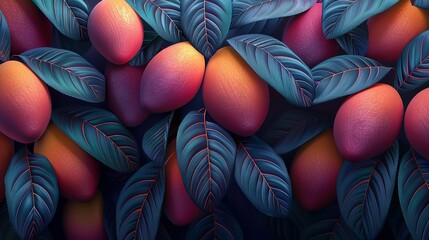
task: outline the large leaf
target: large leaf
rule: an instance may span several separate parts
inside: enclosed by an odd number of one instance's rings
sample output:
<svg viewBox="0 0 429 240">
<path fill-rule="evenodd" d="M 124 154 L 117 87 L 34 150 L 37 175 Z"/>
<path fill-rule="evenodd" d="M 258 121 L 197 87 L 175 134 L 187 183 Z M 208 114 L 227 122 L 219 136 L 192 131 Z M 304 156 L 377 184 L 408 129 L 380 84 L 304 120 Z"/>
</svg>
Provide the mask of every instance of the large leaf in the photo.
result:
<svg viewBox="0 0 429 240">
<path fill-rule="evenodd" d="M 228 188 L 233 171 L 235 154 L 236 154 L 236 145 L 229 133 L 217 124 L 206 120 L 207 114 L 207 109 L 202 112 L 192 111 L 188 113 L 181 123 L 178 130 L 176 147 L 179 167 L 187 191 L 198 207 L 210 212 L 213 211 L 222 199 Z"/>
<path fill-rule="evenodd" d="M 10 58 L 11 44 L 11 40 L 10 31 L 6 20 L 2 12 L 0 10 L 0 63 L 6 62 Z"/>
<path fill-rule="evenodd" d="M 122 125 L 117 117 L 109 111 L 92 107 L 64 107 L 53 111 L 52 116 L 52 121 L 67 135 L 83 149 L 95 158 L 107 166 L 119 172 L 131 172 L 137 170 L 140 164 L 140 156 L 136 142 L 132 134 Z"/>
<path fill-rule="evenodd" d="M 288 174 L 287 169 L 283 160 L 272 148 L 258 138 L 254 136 L 249 138 L 240 138 L 236 158 L 235 175 L 235 179 L 240 188 L 252 204 L 260 211 L 267 215 L 277 217 L 284 217 L 288 215 L 289 210 L 292 200 L 292 192 L 290 178 Z"/>
<path fill-rule="evenodd" d="M 267 19 L 254 22 L 238 27 L 230 29 L 228 33 L 227 39 L 241 35 L 253 33 L 254 34 L 261 34 L 270 35 L 281 25 L 282 25 L 284 18 L 274 18 L 272 19 Z"/>
<path fill-rule="evenodd" d="M 45 156 L 38 154 L 31 154 L 25 146 L 13 156 L 4 178 L 5 184 L 6 199 L 8 206 L 9 217 L 13 227 L 21 239 L 34 239 L 44 231 L 54 216 L 57 207 L 59 196 L 59 192 L 57 180 L 54 170 L 49 161 Z"/>
<path fill-rule="evenodd" d="M 337 179 L 337 194 L 341 215 L 349 227 L 362 239 L 374 239 L 382 229 L 389 210 L 390 204 L 395 187 L 396 174 L 399 161 L 399 148 L 397 142 L 390 148 L 383 155 L 375 158 L 355 163 L 349 162 L 344 162 Z"/>
<path fill-rule="evenodd" d="M 182 11 L 181 22 L 185 36 L 186 36 L 195 48 L 207 58 L 210 58 L 217 50 L 221 45 L 227 36 L 231 21 L 232 15 L 232 2 L 223 0 L 181 0 L 180 2 Z"/>
<path fill-rule="evenodd" d="M 314 79 L 317 83 L 314 104 L 325 102 L 338 98 L 359 92 L 373 85 L 382 79 L 392 68 L 382 66 L 382 65 L 374 60 L 365 57 L 354 55 L 341 55 L 328 59 L 314 67 L 312 71 Z"/>
<path fill-rule="evenodd" d="M 140 168 L 126 183 L 121 192 L 117 203 L 116 214 L 117 238 L 122 240 L 141 239 L 154 239 L 157 233 L 165 190 L 165 168 L 157 166 L 155 162 L 149 162 L 149 163 Z"/>
<path fill-rule="evenodd" d="M 243 240 L 243 234 L 241 228 L 239 224 L 235 218 L 228 209 L 222 205 L 215 209 L 212 213 L 208 213 L 201 216 L 196 219 L 189 227 L 186 236 L 186 240 L 210 240 L 214 239 L 231 240 Z"/>
<path fill-rule="evenodd" d="M 403 50 L 399 59 L 397 63 L 397 82 L 395 82 L 395 87 L 401 92 L 405 92 L 413 90 L 418 88 L 428 83 L 429 81 L 429 31 L 425 31 L 413 39 Z"/>
<path fill-rule="evenodd" d="M 233 14 L 232 27 L 234 28 L 250 23 L 262 20 L 295 15 L 305 11 L 312 7 L 316 2 L 316 0 L 298 0 L 300 1 L 292 0 L 233 0 Z"/>
<path fill-rule="evenodd" d="M 365 55 L 368 49 L 369 41 L 368 31 L 368 27 L 366 22 L 363 22 L 363 23 L 349 32 L 348 32 L 341 36 L 336 38 L 336 40 L 342 48 L 347 54 L 356 55 Z"/>
<path fill-rule="evenodd" d="M 70 38 L 76 40 L 88 40 L 87 24 L 89 13 L 89 8 L 84 0 L 33 0 L 33 2 L 44 14 L 53 24 L 61 33 Z"/>
<path fill-rule="evenodd" d="M 241 55 L 257 74 L 291 103 L 299 106 L 303 106 L 307 107 L 311 105 L 314 97 L 314 93 L 315 85 L 311 71 L 305 63 L 282 42 L 272 37 L 259 34 L 247 34 L 229 39 L 228 43 Z"/>
<path fill-rule="evenodd" d="M 127 0 L 126 1 L 140 16 L 147 23 L 164 39 L 170 42 L 174 43 L 182 41 L 182 32 L 180 20 L 181 19 L 180 0 Z"/>
<path fill-rule="evenodd" d="M 142 66 L 149 62 L 160 50 L 164 41 L 151 27 L 146 24 L 144 24 L 144 39 L 142 47 L 140 49 L 136 55 L 130 60 L 129 65 L 139 67 L 137 66 Z"/>
<path fill-rule="evenodd" d="M 97 69 L 81 56 L 73 52 L 67 50 L 44 47 L 29 50 L 15 57 L 22 61 L 37 74 L 38 77 L 48 85 L 62 93 L 69 96 L 89 102 L 97 103 L 105 101 L 105 80 L 104 75 L 97 70 Z"/>
<path fill-rule="evenodd" d="M 417 7 L 423 8 L 429 10 L 429 0 L 411 0 L 412 4 L 413 5 Z"/>
<path fill-rule="evenodd" d="M 342 35 L 350 31 L 358 26 L 366 20 L 373 16 L 386 10 L 399 1 L 400 0 L 380 0 L 376 1 L 360 0 L 324 0 L 323 3 L 322 22 L 323 30 L 325 37 L 329 39 L 333 39 Z"/>
</svg>

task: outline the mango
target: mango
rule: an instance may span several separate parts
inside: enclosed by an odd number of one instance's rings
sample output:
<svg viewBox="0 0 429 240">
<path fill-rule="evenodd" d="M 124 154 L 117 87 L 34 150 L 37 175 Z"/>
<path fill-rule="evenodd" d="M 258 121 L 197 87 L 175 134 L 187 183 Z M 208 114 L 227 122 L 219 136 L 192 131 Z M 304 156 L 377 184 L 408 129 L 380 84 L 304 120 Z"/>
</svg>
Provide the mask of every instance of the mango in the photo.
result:
<svg viewBox="0 0 429 240">
<path fill-rule="evenodd" d="M 5 198 L 5 190 L 4 177 L 5 175 L 11 159 L 14 153 L 14 144 L 12 140 L 6 136 L 4 134 L 0 133 L 0 202 L 2 202 Z"/>
</svg>

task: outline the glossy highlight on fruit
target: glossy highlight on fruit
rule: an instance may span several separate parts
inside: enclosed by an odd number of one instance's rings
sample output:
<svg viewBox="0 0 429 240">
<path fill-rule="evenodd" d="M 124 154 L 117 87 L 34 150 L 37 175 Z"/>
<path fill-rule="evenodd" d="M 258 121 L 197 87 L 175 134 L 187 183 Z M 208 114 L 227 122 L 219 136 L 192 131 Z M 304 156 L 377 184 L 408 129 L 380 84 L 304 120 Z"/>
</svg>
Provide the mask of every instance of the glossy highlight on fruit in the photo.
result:
<svg viewBox="0 0 429 240">
<path fill-rule="evenodd" d="M 12 140 L 0 132 L 0 202 L 2 202 L 5 198 L 5 189 L 4 178 L 11 159 L 13 155 L 14 151 L 14 144 Z"/>
</svg>

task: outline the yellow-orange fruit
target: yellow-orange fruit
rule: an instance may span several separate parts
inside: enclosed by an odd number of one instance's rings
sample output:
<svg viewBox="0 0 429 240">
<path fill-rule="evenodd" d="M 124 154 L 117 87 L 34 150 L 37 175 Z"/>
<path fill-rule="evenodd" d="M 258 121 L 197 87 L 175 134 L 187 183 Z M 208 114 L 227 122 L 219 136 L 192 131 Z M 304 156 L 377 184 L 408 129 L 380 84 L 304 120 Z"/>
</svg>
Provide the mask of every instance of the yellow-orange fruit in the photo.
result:
<svg viewBox="0 0 429 240">
<path fill-rule="evenodd" d="M 292 187 L 295 197 L 302 207 L 308 210 L 312 211 L 320 209 L 335 201 L 336 197 L 336 180 L 340 170 L 343 160 L 335 144 L 332 129 L 328 129 L 323 132 L 302 146 L 296 154 L 292 163 L 291 172 L 291 177 Z"/>
<path fill-rule="evenodd" d="M 14 151 L 14 146 L 13 141 L 6 136 L 4 134 L 0 133 L 0 202 L 4 201 L 5 196 L 5 192 L 4 177 L 5 175 L 11 159 L 13 155 Z"/>
<path fill-rule="evenodd" d="M 58 128 L 54 124 L 50 124 L 43 136 L 34 144 L 34 152 L 41 154 L 47 157 L 53 167 L 56 174 L 61 195 L 69 199 L 79 201 L 86 201 L 92 198 L 96 192 L 99 180 L 100 172 L 99 162 L 83 150 L 65 134 Z"/>
<path fill-rule="evenodd" d="M 249 136 L 254 134 L 261 126 L 267 115 L 269 106 L 269 89 L 266 83 L 260 78 L 237 52 L 231 47 L 224 47 L 215 53 L 208 63 L 203 84 L 203 97 L 204 103 L 210 115 L 217 122 L 230 131 L 241 136 Z"/>
<path fill-rule="evenodd" d="M 0 65 L 0 94 L 1 98 L 0 105 L 0 132 L 2 132 L 10 138 L 21 143 L 31 143 L 41 137 L 49 123 L 51 115 L 51 100 L 48 88 L 27 66 L 20 62 L 16 61 L 8 61 Z"/>
</svg>

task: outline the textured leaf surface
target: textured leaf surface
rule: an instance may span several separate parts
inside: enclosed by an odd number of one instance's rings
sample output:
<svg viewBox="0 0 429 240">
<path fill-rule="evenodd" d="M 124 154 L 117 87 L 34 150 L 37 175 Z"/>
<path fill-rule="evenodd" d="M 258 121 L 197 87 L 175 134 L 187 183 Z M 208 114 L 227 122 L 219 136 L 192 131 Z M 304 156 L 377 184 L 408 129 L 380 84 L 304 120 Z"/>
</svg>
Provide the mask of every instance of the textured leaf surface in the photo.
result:
<svg viewBox="0 0 429 240">
<path fill-rule="evenodd" d="M 8 60 L 9 60 L 10 56 L 11 46 L 11 37 L 9 28 L 5 18 L 2 12 L 0 10 L 0 64 Z"/>
<path fill-rule="evenodd" d="M 198 207 L 210 212 L 213 211 L 222 199 L 228 188 L 232 174 L 233 174 L 234 160 L 236 153 L 236 145 L 234 141 L 227 131 L 215 123 L 206 120 L 207 115 L 207 111 L 203 109 L 203 112 L 192 111 L 188 113 L 181 123 L 178 130 L 176 147 L 180 171 L 187 191 Z"/>
<path fill-rule="evenodd" d="M 259 20 L 261 21 L 254 22 L 238 27 L 230 29 L 228 33 L 227 39 L 246 34 L 260 34 L 271 35 L 278 27 L 284 23 L 284 18 L 272 18 L 274 19 Z"/>
<path fill-rule="evenodd" d="M 368 49 L 369 40 L 368 31 L 368 27 L 366 22 L 364 22 L 357 27 L 353 29 L 349 32 L 341 36 L 336 38 L 336 40 L 344 51 L 348 54 L 353 55 L 359 55 L 364 56 Z"/>
<path fill-rule="evenodd" d="M 222 44 L 226 37 L 230 26 L 232 15 L 232 2 L 223 0 L 181 0 L 180 2 L 182 11 L 181 22 L 185 36 L 187 37 L 195 48 L 207 58 L 210 58 Z"/>
<path fill-rule="evenodd" d="M 136 142 L 132 134 L 123 126 L 115 115 L 108 111 L 102 109 L 91 107 L 65 107 L 53 111 L 52 116 L 52 120 L 55 124 L 59 128 L 83 149 L 95 158 L 107 166 L 119 172 L 131 172 L 137 170 L 140 164 L 140 156 Z"/>
<path fill-rule="evenodd" d="M 417 7 L 423 8 L 429 10 L 429 0 L 411 0 L 412 4 L 413 5 Z"/>
<path fill-rule="evenodd" d="M 245 60 L 259 76 L 291 103 L 299 106 L 303 106 L 307 107 L 311 105 L 314 97 L 314 91 L 315 85 L 311 71 L 305 63 L 282 42 L 272 37 L 259 34 L 247 34 L 229 39 L 228 42 Z"/>
<path fill-rule="evenodd" d="M 341 214 L 346 223 L 360 238 L 367 239 L 375 239 L 383 227 L 388 213 L 390 204 L 394 190 L 397 168 L 399 161 L 399 150 L 398 143 L 396 143 L 381 156 L 371 159 L 355 163 L 345 161 L 341 169 L 337 179 L 337 195 Z"/>
<path fill-rule="evenodd" d="M 326 38 L 331 39 L 338 37 L 352 30 L 371 17 L 388 9 L 400 0 L 380 0 L 376 1 L 360 0 L 324 0 L 323 4 L 322 21 L 323 31 Z"/>
<path fill-rule="evenodd" d="M 136 55 L 130 60 L 129 65 L 139 67 L 137 66 L 142 66 L 149 62 L 161 49 L 163 42 L 164 44 L 164 39 L 157 34 L 150 26 L 145 23 L 144 26 L 144 39 L 142 47 L 140 49 Z"/>
<path fill-rule="evenodd" d="M 141 239 L 154 239 L 157 233 L 165 190 L 165 168 L 157 166 L 155 162 L 149 162 L 149 163 L 140 168 L 126 183 L 121 192 L 117 203 L 116 214 L 117 238 L 122 240 Z"/>
<path fill-rule="evenodd" d="M 356 93 L 370 87 L 381 80 L 392 68 L 382 66 L 382 65 L 374 60 L 365 57 L 354 55 L 341 55 L 329 59 L 319 64 L 312 69 L 314 79 L 317 83 L 314 104 L 325 102 L 338 98 Z"/>
<path fill-rule="evenodd" d="M 34 239 L 44 231 L 54 216 L 57 207 L 59 196 L 59 192 L 57 180 L 54 170 L 49 161 L 44 155 L 29 153 L 25 147 L 14 155 L 7 170 L 5 177 L 6 200 L 8 204 L 9 217 L 13 227 L 21 239 Z"/>
<path fill-rule="evenodd" d="M 76 40 L 88 40 L 87 24 L 89 13 L 89 8 L 84 0 L 33 0 L 33 2 L 44 14 L 53 24 L 61 33 L 70 38 Z"/>
</svg>

